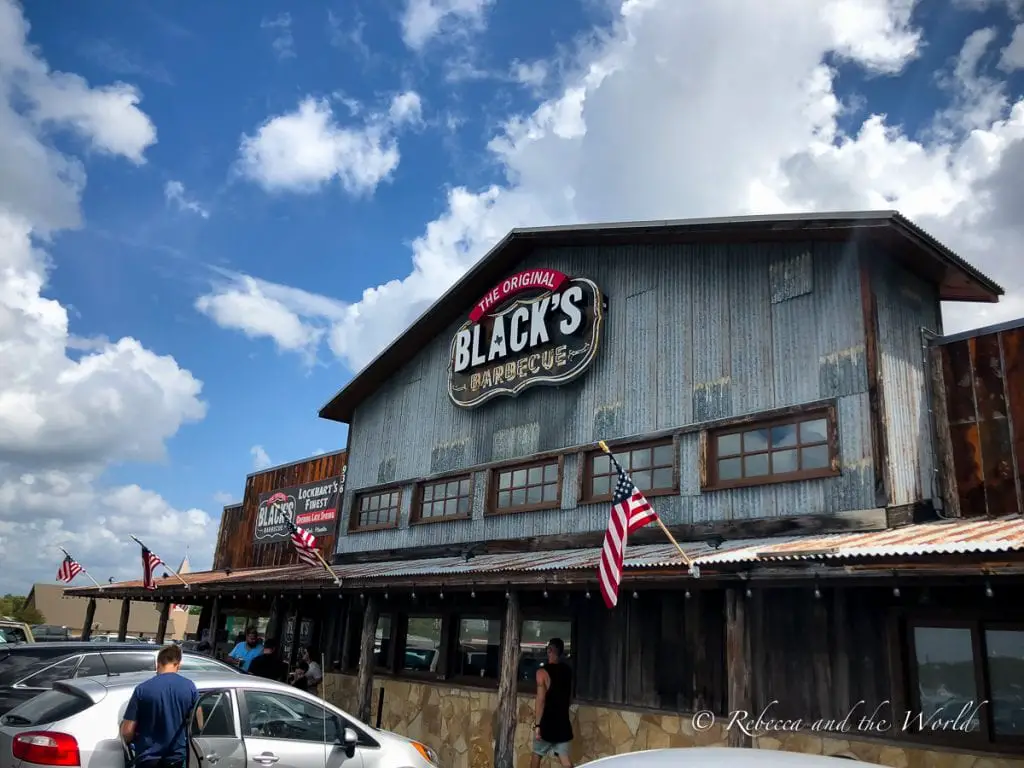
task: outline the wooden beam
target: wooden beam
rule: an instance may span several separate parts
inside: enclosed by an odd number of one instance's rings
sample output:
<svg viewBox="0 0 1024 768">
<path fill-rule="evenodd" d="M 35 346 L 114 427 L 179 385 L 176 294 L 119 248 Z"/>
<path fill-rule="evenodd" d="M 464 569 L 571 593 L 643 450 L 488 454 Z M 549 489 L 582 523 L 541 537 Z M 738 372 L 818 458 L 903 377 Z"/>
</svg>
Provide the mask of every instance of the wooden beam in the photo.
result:
<svg viewBox="0 0 1024 768">
<path fill-rule="evenodd" d="M 867 375 L 870 428 L 875 489 L 875 505 L 881 507 L 888 506 L 891 484 L 889 476 L 888 457 L 888 444 L 885 420 L 884 399 L 880 355 L 878 347 L 878 317 L 875 293 L 872 281 L 874 262 L 864 250 L 862 245 L 858 245 L 859 277 L 863 330 L 865 335 L 865 354 Z"/>
<path fill-rule="evenodd" d="M 120 616 L 118 630 L 118 641 L 123 642 L 126 640 L 128 623 L 129 621 L 131 601 L 129 598 L 124 598 L 122 601 Z"/>
<path fill-rule="evenodd" d="M 727 707 L 730 712 L 744 711 L 753 716 L 752 696 L 750 647 L 746 611 L 746 600 L 743 588 L 729 588 L 726 593 L 726 660 L 727 682 Z M 727 733 L 729 747 L 752 747 L 752 740 L 738 727 L 733 727 Z"/>
<path fill-rule="evenodd" d="M 221 619 L 220 606 L 220 597 L 215 597 L 212 604 L 210 619 L 210 634 L 211 650 L 210 655 L 217 658 L 218 633 L 220 628 Z"/>
<path fill-rule="evenodd" d="M 494 768 L 515 768 L 515 735 L 518 707 L 518 673 L 522 619 L 519 594 L 516 590 L 511 590 L 507 599 L 502 635 L 498 703 L 497 729 L 495 743 Z"/>
<path fill-rule="evenodd" d="M 376 629 L 379 616 L 379 607 L 378 598 L 370 594 L 367 598 L 364 612 L 360 646 L 357 695 L 357 718 L 366 724 L 370 722 L 372 702 L 373 673 L 375 660 L 374 650 Z"/>
<path fill-rule="evenodd" d="M 161 605 L 156 635 L 156 643 L 162 645 L 165 640 L 171 605 L 170 601 L 166 601 Z"/>
<path fill-rule="evenodd" d="M 81 634 L 81 640 L 85 642 L 89 641 L 91 637 L 93 624 L 95 619 L 96 605 L 96 599 L 90 598 L 88 602 Z"/>
</svg>

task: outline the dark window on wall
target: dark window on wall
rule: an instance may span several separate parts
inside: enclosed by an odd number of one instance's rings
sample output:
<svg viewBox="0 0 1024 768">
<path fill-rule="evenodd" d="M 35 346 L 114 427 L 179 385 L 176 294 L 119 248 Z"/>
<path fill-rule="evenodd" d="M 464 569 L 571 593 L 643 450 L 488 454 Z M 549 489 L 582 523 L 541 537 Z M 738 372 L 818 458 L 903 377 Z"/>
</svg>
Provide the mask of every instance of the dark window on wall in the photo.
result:
<svg viewBox="0 0 1024 768">
<path fill-rule="evenodd" d="M 499 678 L 501 620 L 494 618 L 460 618 L 458 626 L 458 643 L 454 675 L 469 681 L 493 682 Z"/>
<path fill-rule="evenodd" d="M 354 531 L 396 527 L 398 523 L 401 499 L 401 491 L 397 489 L 374 492 L 359 495 L 355 499 L 350 528 Z"/>
<path fill-rule="evenodd" d="M 561 491 L 561 457 L 528 464 L 499 468 L 492 471 L 491 479 L 489 512 L 496 514 L 531 511 L 556 508 L 560 505 Z"/>
<path fill-rule="evenodd" d="M 839 474 L 833 467 L 837 454 L 837 445 L 834 413 L 831 408 L 803 415 L 708 431 L 708 467 L 707 488 L 727 488 L 826 477 Z"/>
<path fill-rule="evenodd" d="M 472 506 L 472 485 L 471 476 L 465 476 L 423 483 L 419 489 L 417 498 L 411 516 L 412 522 L 427 522 L 439 520 L 465 518 L 470 517 Z"/>
<path fill-rule="evenodd" d="M 437 674 L 442 652 L 442 618 L 438 616 L 408 616 L 406 628 L 403 659 L 400 668 L 402 672 L 416 674 Z"/>
<path fill-rule="evenodd" d="M 991 741 L 997 743 L 1024 743 L 1024 627 L 976 622 L 926 622 L 912 622 L 909 632 L 912 690 L 912 730 L 917 724 L 917 712 L 926 723 L 932 715 L 949 722 L 960 716 L 959 727 L 946 729 L 939 734 L 943 738 Z M 930 730 L 925 724 L 924 734 Z"/>
<path fill-rule="evenodd" d="M 651 444 L 624 447 L 614 451 L 616 460 L 630 475 L 635 485 L 649 497 L 674 493 L 677 489 L 674 443 L 670 440 Z M 610 459 L 602 450 L 588 454 L 584 472 L 583 500 L 589 502 L 610 501 L 617 481 L 617 475 Z"/>
<path fill-rule="evenodd" d="M 384 670 L 390 670 L 391 665 L 392 643 L 392 617 L 388 614 L 383 614 L 378 617 L 377 625 L 375 635 L 374 658 L 374 665 L 377 669 Z"/>
<path fill-rule="evenodd" d="M 572 622 L 567 619 L 528 619 L 523 621 L 521 629 L 520 652 L 518 671 L 518 679 L 521 684 L 535 681 L 537 670 L 547 663 L 547 645 L 552 638 L 560 638 L 564 645 L 563 662 L 570 663 L 572 656 Z"/>
</svg>

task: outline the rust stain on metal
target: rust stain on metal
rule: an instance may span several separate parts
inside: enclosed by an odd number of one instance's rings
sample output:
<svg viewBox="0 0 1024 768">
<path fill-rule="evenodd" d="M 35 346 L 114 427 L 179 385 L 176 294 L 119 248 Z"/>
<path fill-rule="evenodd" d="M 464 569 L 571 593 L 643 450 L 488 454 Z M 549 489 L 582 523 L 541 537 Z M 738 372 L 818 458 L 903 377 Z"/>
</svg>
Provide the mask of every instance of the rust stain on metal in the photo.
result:
<svg viewBox="0 0 1024 768">
<path fill-rule="evenodd" d="M 1024 513 L 1024 477 L 1024 327 L 1001 333 L 1000 339 L 1003 367 L 1003 379 L 1006 384 L 1007 406 L 1006 410 L 1011 434 L 1011 448 L 1010 467 L 1014 471 L 1016 487 L 1018 491 L 1018 511 Z"/>
</svg>

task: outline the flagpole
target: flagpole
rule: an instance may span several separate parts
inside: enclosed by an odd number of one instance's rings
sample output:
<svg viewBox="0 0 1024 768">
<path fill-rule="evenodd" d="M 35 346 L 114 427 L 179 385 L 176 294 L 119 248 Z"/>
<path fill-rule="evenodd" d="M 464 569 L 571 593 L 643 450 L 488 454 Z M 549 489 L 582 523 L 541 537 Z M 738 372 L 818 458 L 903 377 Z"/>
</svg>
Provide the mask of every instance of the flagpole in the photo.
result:
<svg viewBox="0 0 1024 768">
<path fill-rule="evenodd" d="M 103 586 L 96 581 L 87 570 L 78 563 L 81 570 L 98 589 L 102 590 Z M 71 557 L 67 550 L 64 547 L 60 546 L 59 547 L 66 557 Z"/>
<path fill-rule="evenodd" d="M 327 571 L 331 576 L 336 586 L 341 586 L 341 581 L 337 575 L 333 571 L 320 552 L 319 549 L 314 549 L 315 552 L 319 560 L 324 566 Z"/>
<path fill-rule="evenodd" d="M 659 515 L 655 514 L 655 520 L 661 529 L 680 554 L 685 564 L 689 569 L 693 569 L 692 561 L 667 528 L 662 521 Z M 602 451 L 610 456 L 612 455 L 612 452 L 603 440 L 599 440 L 598 444 Z"/>
<path fill-rule="evenodd" d="M 177 579 L 188 589 L 190 589 L 190 584 L 183 579 L 179 574 L 168 566 L 161 558 L 161 562 L 170 572 Z M 136 536 L 130 534 L 130 537 L 144 549 L 149 550 Z"/>
</svg>

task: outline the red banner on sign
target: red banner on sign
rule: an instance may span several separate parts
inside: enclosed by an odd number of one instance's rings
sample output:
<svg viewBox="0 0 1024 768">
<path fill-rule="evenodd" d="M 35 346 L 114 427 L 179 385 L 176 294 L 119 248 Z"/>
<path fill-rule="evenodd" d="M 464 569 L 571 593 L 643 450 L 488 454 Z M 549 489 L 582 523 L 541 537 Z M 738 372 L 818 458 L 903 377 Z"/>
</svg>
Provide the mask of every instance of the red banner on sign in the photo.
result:
<svg viewBox="0 0 1024 768">
<path fill-rule="evenodd" d="M 481 299 L 474 307 L 469 316 L 471 323 L 478 323 L 487 312 L 506 303 L 513 296 L 524 291 L 540 289 L 556 291 L 568 277 L 559 271 L 550 269 L 535 269 L 521 272 L 506 279 L 496 286 Z"/>
</svg>

